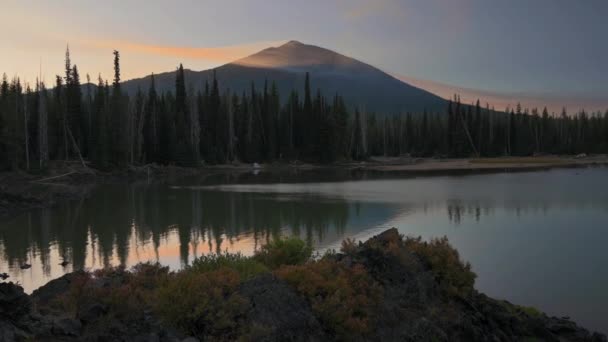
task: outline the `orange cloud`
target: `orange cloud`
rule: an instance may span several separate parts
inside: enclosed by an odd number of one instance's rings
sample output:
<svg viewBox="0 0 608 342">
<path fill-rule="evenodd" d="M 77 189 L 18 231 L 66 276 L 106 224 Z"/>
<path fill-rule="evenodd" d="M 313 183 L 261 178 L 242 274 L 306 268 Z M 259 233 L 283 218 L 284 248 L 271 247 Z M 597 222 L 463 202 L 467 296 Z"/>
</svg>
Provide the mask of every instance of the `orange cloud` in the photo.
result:
<svg viewBox="0 0 608 342">
<path fill-rule="evenodd" d="M 497 110 L 503 110 L 508 107 L 513 108 L 519 103 L 525 108 L 536 108 L 541 109 L 546 106 L 549 112 L 560 113 L 563 107 L 567 108 L 570 113 L 583 109 L 587 111 L 605 111 L 608 107 L 608 98 L 590 98 L 572 96 L 545 94 L 525 94 L 527 93 L 516 94 L 502 93 L 456 86 L 433 81 L 417 79 L 401 75 L 391 74 L 396 78 L 407 83 L 435 94 L 443 98 L 448 99 L 454 98 L 455 93 L 459 95 L 463 103 L 473 103 L 479 100 L 484 107 L 487 104 Z"/>
<path fill-rule="evenodd" d="M 97 48 L 112 49 L 131 52 L 188 59 L 199 59 L 214 62 L 224 63 L 230 62 L 256 52 L 266 47 L 282 43 L 284 41 L 271 41 L 251 43 L 239 45 L 216 47 L 183 47 L 164 45 L 154 45 L 118 40 L 96 40 L 84 42 L 83 43 Z"/>
</svg>

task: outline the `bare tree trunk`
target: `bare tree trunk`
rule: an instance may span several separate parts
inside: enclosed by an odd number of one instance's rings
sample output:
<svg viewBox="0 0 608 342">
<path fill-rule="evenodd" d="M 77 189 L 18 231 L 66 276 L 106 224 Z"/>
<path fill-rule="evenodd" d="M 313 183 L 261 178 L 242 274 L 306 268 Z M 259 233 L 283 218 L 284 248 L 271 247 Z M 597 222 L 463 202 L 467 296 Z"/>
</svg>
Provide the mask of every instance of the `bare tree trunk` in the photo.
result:
<svg viewBox="0 0 608 342">
<path fill-rule="evenodd" d="M 190 140 L 192 147 L 193 152 L 198 162 L 200 159 L 200 129 L 198 107 L 197 99 L 193 89 L 190 90 L 191 96 L 189 97 L 190 101 Z"/>
<path fill-rule="evenodd" d="M 83 158 L 82 157 L 80 150 L 73 136 L 69 127 L 68 127 L 67 131 L 72 142 L 75 150 L 81 162 L 82 166 L 86 169 L 88 169 L 88 168 Z"/>
<path fill-rule="evenodd" d="M 363 156 L 367 156 L 368 151 L 367 140 L 367 123 L 368 119 L 366 111 L 362 111 L 362 115 L 360 117 L 361 122 L 360 123 L 361 131 L 361 135 L 363 151 Z"/>
<path fill-rule="evenodd" d="M 464 129 L 468 138 L 470 144 L 476 156 L 479 158 L 479 154 L 477 148 L 476 148 L 473 140 L 466 123 L 463 116 L 462 117 L 462 112 L 460 112 L 459 115 Z"/>
<path fill-rule="evenodd" d="M 143 130 L 144 124 L 146 120 L 146 115 L 150 115 L 144 110 L 142 102 L 142 107 L 137 108 L 137 119 L 136 142 L 136 148 L 137 154 L 135 159 L 139 162 L 143 162 Z"/>
<path fill-rule="evenodd" d="M 135 157 L 134 155 L 135 151 L 134 146 L 135 142 L 134 141 L 134 130 L 136 110 L 136 106 L 133 101 L 129 97 L 129 102 L 127 112 L 128 117 L 127 118 L 127 135 L 128 161 L 129 164 L 133 165 Z"/>
<path fill-rule="evenodd" d="M 24 99 L 24 137 L 25 147 L 26 169 L 30 170 L 29 149 L 29 139 L 28 118 L 28 114 L 27 97 L 27 93 Z M 29 94 L 29 89 L 28 92 Z"/>
<path fill-rule="evenodd" d="M 289 153 L 293 155 L 294 147 L 294 141 L 293 137 L 294 133 L 294 123 L 293 106 L 294 105 L 290 104 L 289 113 L 289 130 L 288 128 L 289 134 Z"/>
<path fill-rule="evenodd" d="M 48 153 L 48 116 L 46 106 L 46 90 L 43 85 L 40 90 L 39 95 L 39 128 L 38 126 L 39 142 L 40 166 L 41 170 L 46 167 L 49 158 Z"/>
<path fill-rule="evenodd" d="M 233 112 L 232 103 L 228 95 L 227 97 L 227 103 L 228 125 L 228 156 L 227 160 L 231 162 L 234 161 L 235 154 L 234 151 L 234 117 Z"/>
</svg>

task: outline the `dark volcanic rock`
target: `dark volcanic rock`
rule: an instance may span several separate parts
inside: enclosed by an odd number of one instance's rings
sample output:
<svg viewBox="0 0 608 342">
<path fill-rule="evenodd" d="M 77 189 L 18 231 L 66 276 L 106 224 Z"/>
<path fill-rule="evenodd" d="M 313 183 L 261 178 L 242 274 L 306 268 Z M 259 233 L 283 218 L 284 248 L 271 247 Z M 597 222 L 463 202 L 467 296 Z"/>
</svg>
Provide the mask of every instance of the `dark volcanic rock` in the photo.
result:
<svg viewBox="0 0 608 342">
<path fill-rule="evenodd" d="M 2 320 L 6 320 L 13 323 L 18 322 L 28 315 L 30 314 L 32 306 L 31 298 L 23 292 L 23 288 L 10 282 L 8 283 L 0 283 L 0 317 Z"/>
<path fill-rule="evenodd" d="M 269 274 L 265 274 L 245 282 L 241 287 L 239 292 L 251 302 L 251 310 L 247 315 L 250 326 L 256 326 L 265 331 L 261 341 L 322 341 L 327 339 L 319 322 L 312 312 L 307 302 L 296 294 L 286 283 Z"/>
<path fill-rule="evenodd" d="M 52 331 L 54 335 L 63 336 L 79 336 L 82 328 L 82 325 L 79 320 L 67 317 L 62 317 L 54 319 L 53 324 Z"/>
<path fill-rule="evenodd" d="M 527 313 L 511 303 L 495 300 L 475 291 L 468 295 L 447 295 L 442 292 L 428 264 L 406 248 L 397 230 L 392 228 L 368 240 L 347 256 L 338 255 L 337 259 L 347 264 L 360 262 L 384 288 L 384 296 L 379 309 L 378 318 L 372 340 L 393 341 L 519 341 L 523 340 L 556 341 L 606 341 L 606 337 L 600 334 L 592 334 L 568 320 L 542 315 L 535 316 Z M 400 253 L 386 253 L 390 249 L 394 250 L 397 245 Z"/>
<path fill-rule="evenodd" d="M 86 276 L 86 273 L 83 271 L 77 271 L 70 273 L 66 274 L 56 279 L 52 280 L 32 293 L 32 298 L 39 304 L 43 305 L 48 303 L 52 299 L 56 298 L 61 295 L 65 293 L 69 290 L 72 283 L 75 279 L 79 277 Z"/>
<path fill-rule="evenodd" d="M 79 310 L 77 317 L 85 324 L 92 323 L 107 313 L 107 306 L 97 303 L 88 303 L 82 306 Z"/>
</svg>

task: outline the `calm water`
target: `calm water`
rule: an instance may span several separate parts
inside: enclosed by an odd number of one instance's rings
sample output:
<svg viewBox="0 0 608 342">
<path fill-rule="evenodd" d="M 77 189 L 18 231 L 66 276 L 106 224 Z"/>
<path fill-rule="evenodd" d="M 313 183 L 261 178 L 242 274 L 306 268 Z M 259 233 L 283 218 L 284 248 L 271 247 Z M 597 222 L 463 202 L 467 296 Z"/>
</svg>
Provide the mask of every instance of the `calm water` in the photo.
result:
<svg viewBox="0 0 608 342">
<path fill-rule="evenodd" d="M 337 248 L 344 237 L 366 238 L 393 225 L 405 234 L 429 237 L 446 235 L 478 274 L 477 287 L 491 296 L 536 307 L 555 315 L 568 315 L 587 327 L 608 332 L 608 168 L 588 168 L 531 172 L 421 177 L 341 172 L 308 172 L 296 174 L 221 175 L 163 185 L 136 184 L 104 186 L 87 199 L 70 203 L 57 208 L 32 211 L 8 222 L 0 222 L 0 272 L 7 272 L 29 292 L 48 281 L 76 268 L 92 268 L 122 264 L 129 266 L 151 259 L 178 268 L 204 253 L 223 251 L 251 253 L 273 236 L 297 234 L 319 249 Z M 24 263 L 33 264 L 31 269 L 21 270 L 19 266 Z M 71 263 L 65 268 L 58 264 L 65 258 Z"/>
</svg>

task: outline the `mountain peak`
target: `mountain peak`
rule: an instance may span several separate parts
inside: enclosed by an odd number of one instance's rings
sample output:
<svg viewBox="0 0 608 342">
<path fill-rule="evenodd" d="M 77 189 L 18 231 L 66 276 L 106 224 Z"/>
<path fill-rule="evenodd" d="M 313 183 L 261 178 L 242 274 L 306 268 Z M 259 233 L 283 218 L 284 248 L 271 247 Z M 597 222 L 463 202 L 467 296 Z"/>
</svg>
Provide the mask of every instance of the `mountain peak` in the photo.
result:
<svg viewBox="0 0 608 342">
<path fill-rule="evenodd" d="M 296 40 L 291 40 L 286 43 L 282 45 L 282 47 L 297 46 L 301 46 L 306 45 Z"/>
<path fill-rule="evenodd" d="M 293 70 L 302 68 L 307 69 L 316 66 L 341 65 L 351 65 L 360 63 L 351 58 L 347 57 L 335 52 L 318 46 L 305 44 L 296 40 L 291 40 L 284 44 L 277 47 L 271 47 L 237 61 L 233 63 L 235 64 L 252 67 L 258 67 Z"/>
</svg>

